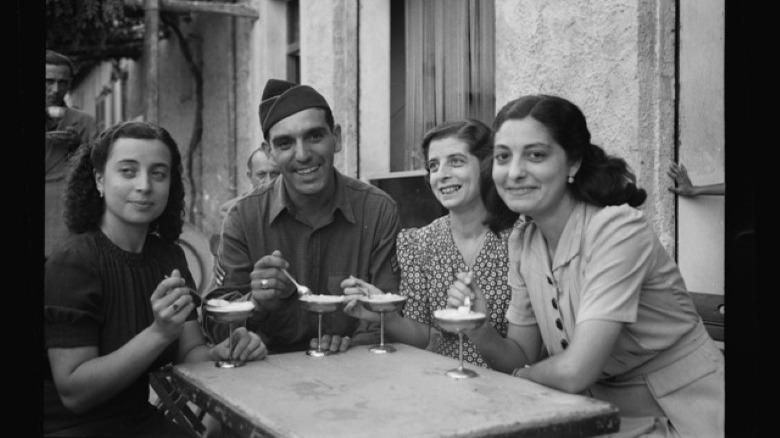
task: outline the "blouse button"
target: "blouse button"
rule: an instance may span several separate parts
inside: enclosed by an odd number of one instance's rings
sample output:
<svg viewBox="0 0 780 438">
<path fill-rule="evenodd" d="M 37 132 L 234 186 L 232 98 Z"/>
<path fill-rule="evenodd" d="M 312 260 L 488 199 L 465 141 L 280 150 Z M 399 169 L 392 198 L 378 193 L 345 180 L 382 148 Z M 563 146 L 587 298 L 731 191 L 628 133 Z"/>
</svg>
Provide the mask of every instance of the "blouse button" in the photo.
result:
<svg viewBox="0 0 780 438">
<path fill-rule="evenodd" d="M 555 310 L 558 310 L 558 304 L 556 299 L 554 298 L 552 298 L 551 303 L 552 301 L 552 305 Z"/>
<path fill-rule="evenodd" d="M 554 284 L 553 283 L 552 279 L 548 276 L 547 275 L 547 280 L 550 285 Z"/>
<path fill-rule="evenodd" d="M 559 330 L 563 330 L 563 327 L 562 322 L 558 317 L 555 322 L 556 326 Z"/>
<path fill-rule="evenodd" d="M 568 346 L 568 341 L 566 339 L 562 339 L 564 340 L 561 340 L 561 345 L 563 349 L 566 349 Z"/>
</svg>

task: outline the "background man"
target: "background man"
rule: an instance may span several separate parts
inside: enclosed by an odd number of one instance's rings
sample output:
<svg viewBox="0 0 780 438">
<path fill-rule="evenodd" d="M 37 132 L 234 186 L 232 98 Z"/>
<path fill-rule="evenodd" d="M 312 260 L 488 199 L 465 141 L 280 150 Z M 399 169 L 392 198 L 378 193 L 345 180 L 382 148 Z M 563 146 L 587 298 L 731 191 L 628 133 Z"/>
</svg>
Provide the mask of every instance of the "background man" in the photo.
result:
<svg viewBox="0 0 780 438">
<path fill-rule="evenodd" d="M 271 181 L 281 174 L 279 167 L 271 156 L 263 151 L 261 147 L 252 151 L 249 156 L 247 162 L 247 172 L 246 174 L 250 181 L 252 186 L 252 190 L 267 182 Z M 220 208 L 220 214 L 222 218 L 226 217 L 229 208 L 243 195 L 240 195 L 225 202 Z"/>
<path fill-rule="evenodd" d="M 223 279 L 215 278 L 215 287 L 206 298 L 222 297 L 228 300 L 249 293 L 258 308 L 246 325 L 261 336 L 271 352 L 304 350 L 316 345 L 317 316 L 303 310 L 294 287 L 280 269 L 285 268 L 302 284 L 306 285 L 316 294 L 343 295 L 340 282 L 351 275 L 365 280 L 384 290 L 398 290 L 399 272 L 395 257 L 395 241 L 399 226 L 397 206 L 390 196 L 373 186 L 342 174 L 333 167 L 334 156 L 341 148 L 341 127 L 334 122 L 331 110 L 323 96 L 311 87 L 272 79 L 266 84 L 259 109 L 260 122 L 264 137 L 263 150 L 274 158 L 281 171 L 281 177 L 238 199 L 223 224 L 223 245 L 214 261 L 226 272 Z M 333 352 L 344 351 L 352 344 L 377 343 L 378 326 L 355 319 L 338 310 L 323 317 L 323 348 Z M 215 341 L 226 336 L 206 318 L 203 326 Z"/>
<path fill-rule="evenodd" d="M 64 186 L 68 159 L 71 153 L 81 144 L 91 141 L 96 135 L 95 119 L 85 112 L 66 106 L 65 97 L 70 88 L 74 72 L 74 65 L 68 57 L 54 51 L 46 50 L 46 122 L 45 181 L 45 257 L 47 258 L 56 244 L 68 236 L 68 231 L 62 218 L 63 206 L 61 196 Z"/>
</svg>

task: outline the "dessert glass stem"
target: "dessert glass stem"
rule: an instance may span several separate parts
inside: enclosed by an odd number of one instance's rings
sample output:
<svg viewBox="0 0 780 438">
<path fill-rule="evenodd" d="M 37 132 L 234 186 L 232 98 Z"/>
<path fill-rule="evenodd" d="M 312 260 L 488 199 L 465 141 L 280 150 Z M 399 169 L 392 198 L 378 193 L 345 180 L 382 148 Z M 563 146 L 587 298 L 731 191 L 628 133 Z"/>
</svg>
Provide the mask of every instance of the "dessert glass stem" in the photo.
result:
<svg viewBox="0 0 780 438">
<path fill-rule="evenodd" d="M 317 351 L 320 352 L 322 351 L 321 347 L 322 333 L 322 313 L 318 313 L 318 338 Z"/>
<path fill-rule="evenodd" d="M 463 369 L 463 336 L 462 331 L 458 331 L 459 343 L 459 363 L 458 370 L 462 371 Z"/>
<path fill-rule="evenodd" d="M 384 342 L 384 316 L 385 312 L 381 312 L 380 315 L 380 346 L 384 347 L 385 343 Z"/>
</svg>

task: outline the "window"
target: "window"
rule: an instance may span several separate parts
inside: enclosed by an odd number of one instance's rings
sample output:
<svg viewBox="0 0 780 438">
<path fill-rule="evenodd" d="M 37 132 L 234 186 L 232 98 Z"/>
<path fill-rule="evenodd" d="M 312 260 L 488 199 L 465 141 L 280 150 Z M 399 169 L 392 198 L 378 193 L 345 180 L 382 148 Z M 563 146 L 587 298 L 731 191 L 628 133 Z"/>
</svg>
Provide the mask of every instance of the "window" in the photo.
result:
<svg viewBox="0 0 780 438">
<path fill-rule="evenodd" d="M 422 169 L 424 165 L 419 145 L 425 132 L 440 122 L 471 117 L 491 125 L 495 112 L 494 0 L 434 0 L 428 1 L 406 0 L 402 2 L 391 2 L 391 88 L 391 145 L 391 171 Z M 398 67 L 401 57 L 404 65 L 403 84 L 399 83 L 397 77 L 401 74 Z M 403 38 L 398 33 L 400 16 L 403 16 Z M 403 102 L 398 102 L 398 93 L 403 90 Z M 397 127 L 399 119 L 404 121 L 402 128 Z M 404 11 L 398 11 L 401 3 Z"/>
<path fill-rule="evenodd" d="M 287 5 L 287 80 L 296 83 L 300 83 L 300 31 L 299 4 L 299 0 L 288 0 Z"/>
</svg>

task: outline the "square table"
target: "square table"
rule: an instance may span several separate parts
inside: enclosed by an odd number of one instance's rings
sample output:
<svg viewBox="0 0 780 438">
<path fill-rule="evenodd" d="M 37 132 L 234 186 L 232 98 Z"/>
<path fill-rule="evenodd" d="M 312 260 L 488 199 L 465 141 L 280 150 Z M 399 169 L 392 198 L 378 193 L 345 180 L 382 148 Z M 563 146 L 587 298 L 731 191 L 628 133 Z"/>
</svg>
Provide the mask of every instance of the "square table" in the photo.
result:
<svg viewBox="0 0 780 438">
<path fill-rule="evenodd" d="M 318 358 L 308 356 L 303 352 L 277 354 L 231 369 L 216 368 L 214 362 L 175 365 L 172 371 L 172 383 L 179 390 L 241 437 L 287 437 L 291 438 L 338 437 L 389 437 L 532 437 L 551 436 L 584 437 L 616 432 L 619 428 L 618 409 L 611 404 L 579 395 L 569 394 L 499 372 L 466 364 L 479 375 L 470 379 L 451 379 L 444 373 L 458 366 L 458 360 L 403 344 L 393 344 L 397 349 L 395 353 L 377 354 L 369 352 L 367 346 L 354 346 L 346 352 Z"/>
</svg>

